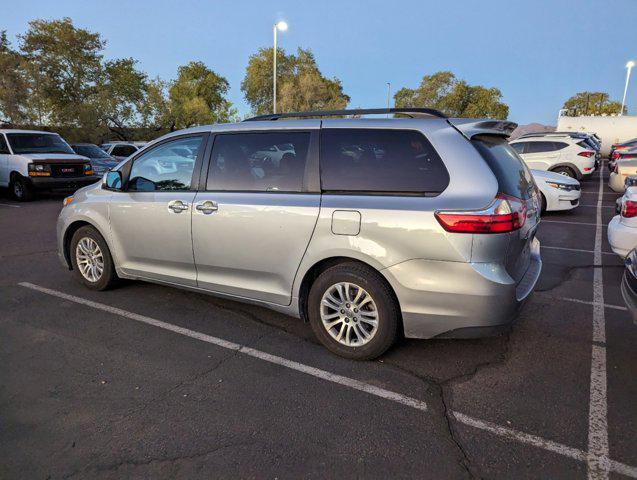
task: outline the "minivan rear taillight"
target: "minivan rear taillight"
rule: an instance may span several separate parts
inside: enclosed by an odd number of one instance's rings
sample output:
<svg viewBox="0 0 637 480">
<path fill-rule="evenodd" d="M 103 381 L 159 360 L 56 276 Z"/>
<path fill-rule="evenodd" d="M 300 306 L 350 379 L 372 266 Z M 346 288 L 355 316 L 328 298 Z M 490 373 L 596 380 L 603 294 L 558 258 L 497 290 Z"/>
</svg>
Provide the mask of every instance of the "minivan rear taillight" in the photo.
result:
<svg viewBox="0 0 637 480">
<path fill-rule="evenodd" d="M 519 229 L 524 225 L 526 218 L 526 204 L 518 198 L 502 194 L 498 194 L 492 204 L 486 209 L 479 211 L 468 211 L 464 212 L 446 211 L 439 211 L 435 213 L 435 217 L 443 228 L 448 232 L 461 233 L 487 234 L 492 233 L 505 233 L 514 231 Z"/>
<path fill-rule="evenodd" d="M 629 218 L 636 217 L 637 215 L 637 201 L 625 200 L 622 205 L 621 214 L 622 217 Z"/>
</svg>

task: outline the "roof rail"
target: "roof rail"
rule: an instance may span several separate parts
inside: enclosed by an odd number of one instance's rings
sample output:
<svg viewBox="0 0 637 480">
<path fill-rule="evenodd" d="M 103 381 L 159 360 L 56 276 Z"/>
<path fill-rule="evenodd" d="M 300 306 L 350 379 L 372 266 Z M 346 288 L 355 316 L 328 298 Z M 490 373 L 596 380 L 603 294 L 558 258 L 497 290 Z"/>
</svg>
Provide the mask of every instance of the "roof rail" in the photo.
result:
<svg viewBox="0 0 637 480">
<path fill-rule="evenodd" d="M 328 110 L 319 111 L 297 112 L 261 115 L 246 119 L 244 121 L 278 120 L 285 118 L 299 118 L 314 117 L 337 116 L 345 115 L 349 116 L 375 114 L 402 114 L 414 118 L 425 116 L 431 116 L 445 119 L 448 117 L 437 109 L 415 107 L 413 108 L 390 108 L 358 109 Z"/>
</svg>

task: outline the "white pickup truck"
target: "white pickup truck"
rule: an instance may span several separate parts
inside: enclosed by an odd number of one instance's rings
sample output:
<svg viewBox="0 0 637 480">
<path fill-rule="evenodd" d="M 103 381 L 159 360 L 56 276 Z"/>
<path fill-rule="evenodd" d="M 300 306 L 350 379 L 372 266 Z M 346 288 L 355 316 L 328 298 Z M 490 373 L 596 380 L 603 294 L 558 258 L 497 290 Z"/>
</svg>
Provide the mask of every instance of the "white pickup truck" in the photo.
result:
<svg viewBox="0 0 637 480">
<path fill-rule="evenodd" d="M 32 199 L 35 191 L 42 190 L 58 190 L 73 191 L 83 186 L 96 182 L 100 179 L 94 175 L 89 158 L 76 154 L 60 135 L 49 132 L 9 129 L 0 129 L 0 187 L 9 187 L 11 193 L 17 201 L 27 201 Z"/>
</svg>

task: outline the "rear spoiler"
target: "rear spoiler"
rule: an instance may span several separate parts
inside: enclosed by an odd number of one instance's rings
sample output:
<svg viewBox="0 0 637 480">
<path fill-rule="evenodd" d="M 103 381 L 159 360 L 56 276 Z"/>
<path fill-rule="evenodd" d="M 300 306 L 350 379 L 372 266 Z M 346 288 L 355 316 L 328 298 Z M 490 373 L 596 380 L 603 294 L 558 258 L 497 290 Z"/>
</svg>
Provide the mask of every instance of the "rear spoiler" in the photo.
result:
<svg viewBox="0 0 637 480">
<path fill-rule="evenodd" d="M 505 137 L 509 137 L 511 134 L 518 126 L 516 123 L 502 120 L 482 119 L 450 118 L 446 121 L 469 140 L 473 137 L 480 134 L 495 135 Z"/>
</svg>

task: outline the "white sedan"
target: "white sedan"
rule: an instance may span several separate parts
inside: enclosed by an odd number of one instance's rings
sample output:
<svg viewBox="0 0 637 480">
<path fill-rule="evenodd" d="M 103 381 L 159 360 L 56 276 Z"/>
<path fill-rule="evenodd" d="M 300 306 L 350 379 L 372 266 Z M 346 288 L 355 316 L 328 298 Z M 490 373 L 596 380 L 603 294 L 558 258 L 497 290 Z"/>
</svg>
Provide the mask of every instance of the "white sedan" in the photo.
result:
<svg viewBox="0 0 637 480">
<path fill-rule="evenodd" d="M 637 247 L 637 187 L 628 187 L 625 192 L 624 196 L 620 199 L 621 205 L 621 210 L 620 214 L 613 217 L 608 226 L 608 240 L 613 251 L 624 259 L 632 249 Z"/>
<path fill-rule="evenodd" d="M 569 210 L 578 206 L 581 194 L 580 183 L 576 179 L 563 175 L 547 171 L 539 170 L 530 170 L 542 195 L 542 211 L 550 211 Z"/>
</svg>

